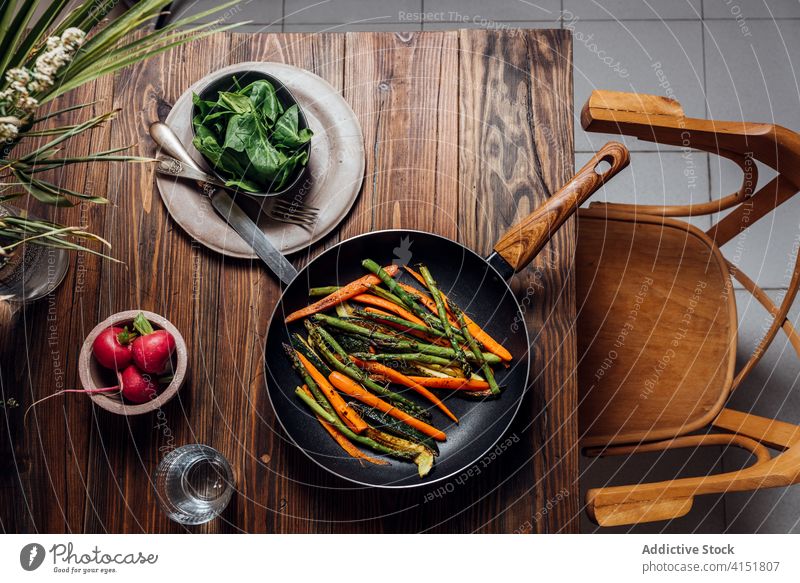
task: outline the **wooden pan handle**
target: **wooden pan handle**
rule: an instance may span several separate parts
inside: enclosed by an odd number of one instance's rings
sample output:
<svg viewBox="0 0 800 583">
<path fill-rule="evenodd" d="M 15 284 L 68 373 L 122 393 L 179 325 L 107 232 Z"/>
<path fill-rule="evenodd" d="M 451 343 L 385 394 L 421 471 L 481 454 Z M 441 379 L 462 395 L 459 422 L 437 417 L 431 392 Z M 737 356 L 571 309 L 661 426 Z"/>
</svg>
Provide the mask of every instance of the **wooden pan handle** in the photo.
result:
<svg viewBox="0 0 800 583">
<path fill-rule="evenodd" d="M 626 147 L 617 142 L 609 142 L 601 148 L 583 168 L 565 185 L 554 195 L 520 222 L 509 229 L 494 246 L 494 251 L 505 260 L 515 273 L 527 266 L 565 221 L 570 216 L 594 193 L 608 180 L 629 164 L 629 153 Z M 603 172 L 597 172 L 596 167 L 602 161 L 608 162 L 611 166 Z"/>
</svg>

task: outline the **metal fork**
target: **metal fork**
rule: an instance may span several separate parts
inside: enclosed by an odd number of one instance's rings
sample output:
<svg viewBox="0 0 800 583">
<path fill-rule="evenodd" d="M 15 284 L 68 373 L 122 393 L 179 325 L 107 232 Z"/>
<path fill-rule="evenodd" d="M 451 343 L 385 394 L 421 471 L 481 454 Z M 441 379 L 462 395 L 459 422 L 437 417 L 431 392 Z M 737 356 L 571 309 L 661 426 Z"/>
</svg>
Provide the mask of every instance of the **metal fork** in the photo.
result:
<svg viewBox="0 0 800 583">
<path fill-rule="evenodd" d="M 278 221 L 297 225 L 305 227 L 312 227 L 316 223 L 319 213 L 319 209 L 306 204 L 302 201 L 294 200 L 287 200 L 280 198 L 276 198 L 271 206 L 266 209 L 266 214 L 271 218 Z"/>
<path fill-rule="evenodd" d="M 297 197 L 288 200 L 282 197 L 278 197 L 266 202 L 264 212 L 273 220 L 305 227 L 313 227 L 319 215 L 319 209 L 309 205 Z M 160 156 L 157 168 L 158 173 L 166 175 L 194 180 L 235 191 L 213 176 L 198 169 L 189 167 L 178 160 L 168 156 Z"/>
</svg>

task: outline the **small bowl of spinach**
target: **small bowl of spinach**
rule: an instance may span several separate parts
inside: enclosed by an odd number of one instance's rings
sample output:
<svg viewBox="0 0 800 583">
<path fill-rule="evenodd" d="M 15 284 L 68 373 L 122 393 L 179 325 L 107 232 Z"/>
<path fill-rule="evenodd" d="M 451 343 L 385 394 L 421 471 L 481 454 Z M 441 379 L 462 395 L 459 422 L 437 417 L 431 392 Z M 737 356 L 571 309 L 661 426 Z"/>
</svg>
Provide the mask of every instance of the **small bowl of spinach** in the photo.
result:
<svg viewBox="0 0 800 583">
<path fill-rule="evenodd" d="M 225 182 L 227 186 L 252 196 L 274 196 L 287 192 L 301 181 L 307 170 L 312 133 L 303 112 L 290 92 L 279 80 L 268 74 L 252 71 L 224 77 L 212 83 L 193 96 L 192 126 L 194 131 L 193 145 L 202 154 L 217 177 Z"/>
</svg>

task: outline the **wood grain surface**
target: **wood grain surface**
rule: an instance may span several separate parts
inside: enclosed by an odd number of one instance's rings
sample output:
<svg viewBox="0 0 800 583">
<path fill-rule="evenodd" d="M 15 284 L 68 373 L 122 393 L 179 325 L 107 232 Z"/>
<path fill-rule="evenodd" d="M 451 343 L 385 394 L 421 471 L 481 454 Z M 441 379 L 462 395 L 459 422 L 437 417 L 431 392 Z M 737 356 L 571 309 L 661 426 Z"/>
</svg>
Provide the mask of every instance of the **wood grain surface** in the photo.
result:
<svg viewBox="0 0 800 583">
<path fill-rule="evenodd" d="M 107 194 L 112 203 L 102 208 L 87 205 L 56 213 L 60 221 L 83 219 L 110 241 L 120 266 L 78 253 L 65 283 L 53 296 L 28 307 L 14 331 L 15 341 L 0 361 L 3 395 L 17 397 L 22 407 L 3 412 L 0 449 L 0 529 L 9 532 L 576 532 L 581 505 L 578 499 L 575 296 L 572 272 L 576 230 L 568 220 L 529 267 L 515 276 L 512 286 L 518 290 L 533 344 L 532 386 L 508 435 L 511 445 L 501 454 L 439 488 L 387 491 L 359 488 L 328 475 L 294 448 L 276 424 L 264 386 L 262 353 L 269 316 L 281 290 L 262 265 L 215 256 L 191 240 L 169 218 L 155 191 L 152 169 L 146 165 L 115 165 L 66 171 L 65 184 Z M 360 199 L 338 233 L 291 259 L 298 267 L 341 238 L 388 227 L 429 230 L 449 237 L 487 254 L 500 234 L 566 183 L 573 167 L 571 38 L 566 31 L 466 30 L 418 33 L 389 33 L 217 35 L 165 54 L 69 95 L 68 102 L 105 98 L 93 108 L 120 107 L 119 119 L 72 145 L 78 151 L 131 144 L 138 155 L 156 153 L 145 131 L 151 122 L 163 118 L 186 86 L 219 67 L 246 60 L 282 61 L 311 70 L 340 90 L 361 120 L 367 153 L 365 182 Z M 29 403 L 62 387 L 77 386 L 77 355 L 84 337 L 96 323 L 116 311 L 140 308 L 164 315 L 181 330 L 190 348 L 188 380 L 179 395 L 154 415 L 127 418 L 110 415 L 80 396 L 51 400 L 37 408 L 23 427 L 22 412 Z M 168 521 L 158 508 L 150 479 L 160 459 L 173 447 L 197 441 L 219 449 L 234 466 L 238 492 L 220 520 L 188 529 Z"/>
</svg>

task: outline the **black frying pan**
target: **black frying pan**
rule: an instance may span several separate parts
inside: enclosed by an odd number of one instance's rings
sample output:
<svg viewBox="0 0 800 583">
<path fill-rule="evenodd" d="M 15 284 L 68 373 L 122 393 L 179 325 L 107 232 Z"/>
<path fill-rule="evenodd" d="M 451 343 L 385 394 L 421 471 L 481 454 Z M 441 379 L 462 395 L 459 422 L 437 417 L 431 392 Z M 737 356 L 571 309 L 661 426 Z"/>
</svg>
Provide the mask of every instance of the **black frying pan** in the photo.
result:
<svg viewBox="0 0 800 583">
<path fill-rule="evenodd" d="M 268 393 L 277 418 L 292 441 L 314 461 L 330 472 L 358 484 L 380 487 L 408 487 L 428 484 L 462 472 L 490 451 L 504 434 L 519 408 L 527 384 L 529 365 L 529 340 L 522 313 L 506 279 L 527 265 L 565 220 L 606 181 L 629 164 L 628 152 L 620 143 L 611 142 L 605 146 L 556 194 L 503 236 L 488 259 L 447 238 L 419 231 L 391 230 L 369 233 L 346 240 L 327 250 L 310 262 L 287 287 L 274 310 L 269 327 L 265 352 L 265 367 Z M 388 466 L 364 465 L 345 454 L 293 393 L 300 380 L 285 355 L 282 345 L 294 331 L 306 332 L 301 323 L 285 324 L 283 317 L 309 303 L 308 291 L 311 287 L 344 284 L 364 275 L 361 260 L 368 257 L 383 265 L 394 263 L 426 263 L 444 293 L 459 305 L 473 320 L 510 351 L 514 358 L 509 368 L 497 370 L 497 381 L 505 389 L 500 397 L 479 402 L 459 398 L 445 391 L 437 391 L 461 422 L 454 424 L 437 410 L 433 408 L 433 424 L 447 433 L 447 441 L 440 444 L 440 453 L 429 476 L 419 478 L 415 464 L 394 460 Z M 600 171 L 600 161 L 608 162 L 610 168 Z M 400 278 L 410 282 L 408 275 L 404 273 Z"/>
</svg>

